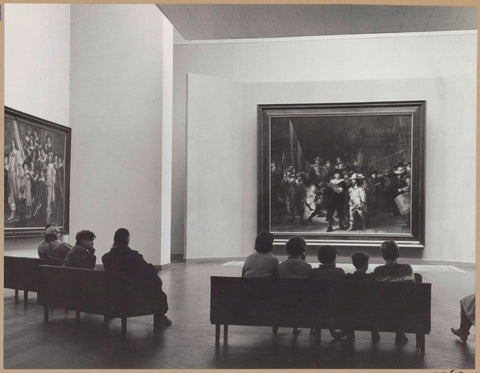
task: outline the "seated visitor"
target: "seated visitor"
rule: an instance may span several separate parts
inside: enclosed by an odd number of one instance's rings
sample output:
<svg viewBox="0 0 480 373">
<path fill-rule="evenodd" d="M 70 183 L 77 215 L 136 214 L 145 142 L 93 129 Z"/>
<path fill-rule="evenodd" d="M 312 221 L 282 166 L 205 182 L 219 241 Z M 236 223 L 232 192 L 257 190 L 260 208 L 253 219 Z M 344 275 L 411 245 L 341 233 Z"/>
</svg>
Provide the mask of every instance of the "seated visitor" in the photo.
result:
<svg viewBox="0 0 480 373">
<path fill-rule="evenodd" d="M 279 278 L 309 278 L 311 274 L 312 268 L 310 264 L 305 261 L 305 257 L 304 255 L 306 247 L 306 242 L 301 236 L 294 236 L 289 239 L 286 245 L 286 251 L 289 257 L 279 265 Z M 301 333 L 301 328 L 294 328 L 292 333 L 297 334 Z"/>
<path fill-rule="evenodd" d="M 346 274 L 345 279 L 351 281 L 373 281 L 374 277 L 373 273 L 367 273 L 368 268 L 369 264 L 369 257 L 367 253 L 360 251 L 354 252 L 351 257 L 352 263 L 355 268 L 355 272 Z M 346 336 L 348 340 L 355 340 L 355 334 L 353 330 L 343 331 L 342 335 Z M 376 343 L 380 340 L 380 336 L 378 331 L 372 331 L 371 334 L 372 342 Z"/>
<path fill-rule="evenodd" d="M 167 295 L 162 291 L 162 280 L 157 276 L 158 270 L 151 264 L 146 262 L 141 254 L 129 247 L 130 237 L 129 231 L 124 228 L 119 228 L 114 235 L 114 242 L 111 250 L 102 257 L 102 261 L 104 266 L 105 271 L 121 272 L 125 272 L 131 275 L 132 282 L 141 290 L 152 297 L 156 301 L 158 313 L 162 315 L 162 319 L 158 325 L 160 327 L 166 327 L 170 326 L 172 322 L 168 318 L 166 314 L 168 310 Z"/>
<path fill-rule="evenodd" d="M 374 276 L 377 281 L 398 282 L 414 282 L 414 276 L 412 267 L 408 264 L 400 264 L 396 262 L 399 257 L 399 247 L 395 241 L 384 241 L 381 245 L 381 252 L 385 261 L 385 265 L 379 266 L 374 269 Z M 395 343 L 398 345 L 405 345 L 408 341 L 407 336 L 403 333 L 396 333 Z"/>
<path fill-rule="evenodd" d="M 315 280 L 343 280 L 345 277 L 345 273 L 343 269 L 336 267 L 336 261 L 337 249 L 333 246 L 329 246 L 325 245 L 320 247 L 318 253 L 318 259 L 321 264 L 318 268 L 312 270 L 312 278 Z"/>
<path fill-rule="evenodd" d="M 242 271 L 242 277 L 278 277 L 278 269 L 279 263 L 277 258 L 270 254 L 273 249 L 273 244 L 274 236 L 269 232 L 260 232 L 257 236 L 255 242 L 255 253 L 251 254 L 246 258 Z"/>
<path fill-rule="evenodd" d="M 336 247 L 324 245 L 319 248 L 318 255 L 318 259 L 321 264 L 318 268 L 313 269 L 311 273 L 311 278 L 315 280 L 343 280 L 345 277 L 345 273 L 343 269 L 336 267 L 336 259 L 337 251 Z M 333 329 L 330 329 L 330 334 L 334 339 L 339 339 L 344 335 L 340 332 L 338 332 Z"/>
<path fill-rule="evenodd" d="M 464 342 L 468 339 L 470 327 L 475 325 L 475 293 L 465 297 L 460 300 L 461 311 L 460 314 L 460 327 L 457 329 L 451 328 L 451 332 L 456 335 Z"/>
<path fill-rule="evenodd" d="M 90 231 L 86 230 L 82 230 L 76 234 L 76 243 L 74 247 L 67 253 L 65 260 L 64 266 L 71 267 L 79 268 L 94 269 L 96 261 L 95 250 L 93 246 L 93 242 L 96 237 L 94 233 Z"/>
<path fill-rule="evenodd" d="M 397 281 L 402 282 L 414 282 L 414 276 L 412 267 L 408 264 L 400 264 L 396 262 L 399 256 L 399 248 L 395 241 L 384 241 L 381 246 L 381 252 L 385 261 L 385 265 L 377 266 L 374 270 L 374 274 L 377 281 L 384 281 L 393 282 Z"/>
<path fill-rule="evenodd" d="M 304 254 L 306 247 L 306 242 L 302 237 L 298 236 L 294 236 L 289 239 L 286 245 L 286 250 L 288 258 L 279 265 L 279 277 L 284 278 L 309 278 L 311 274 L 312 268 L 309 263 L 305 262 L 305 258 Z"/>
<path fill-rule="evenodd" d="M 60 240 L 60 231 L 56 225 L 50 225 L 46 230 L 45 236 L 45 240 L 39 245 L 38 252 L 40 258 L 48 259 L 51 265 L 63 265 L 66 256 L 69 251 L 72 247 L 71 245 L 67 243 Z"/>
<path fill-rule="evenodd" d="M 57 227 L 52 224 L 46 224 L 45 229 L 44 240 L 39 244 L 38 249 L 38 254 L 39 258 L 43 258 L 46 259 L 47 257 L 47 251 L 49 246 L 51 242 L 56 241 L 58 238 L 60 233 Z"/>
</svg>

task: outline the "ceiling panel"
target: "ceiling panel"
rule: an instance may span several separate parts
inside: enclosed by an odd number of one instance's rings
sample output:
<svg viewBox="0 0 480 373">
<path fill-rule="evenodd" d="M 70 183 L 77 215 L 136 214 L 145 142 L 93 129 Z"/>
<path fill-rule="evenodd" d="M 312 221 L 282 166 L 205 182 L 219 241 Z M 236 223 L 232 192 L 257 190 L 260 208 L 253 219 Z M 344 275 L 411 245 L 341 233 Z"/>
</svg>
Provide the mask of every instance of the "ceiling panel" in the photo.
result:
<svg viewBox="0 0 480 373">
<path fill-rule="evenodd" d="M 461 10 L 461 7 L 448 7 L 436 6 L 430 18 L 429 22 L 427 26 L 426 31 L 435 31 L 446 30 L 444 29 L 450 30 L 455 22 Z"/>
<path fill-rule="evenodd" d="M 435 8 L 436 7 L 430 6 L 423 6 L 413 7 L 409 6 L 406 11 L 402 25 L 401 32 L 421 32 L 425 31 L 431 16 Z"/>
<path fill-rule="evenodd" d="M 326 34 L 350 34 L 350 5 L 325 5 L 324 10 L 326 26 Z"/>
<path fill-rule="evenodd" d="M 460 30 L 464 29 L 466 30 L 473 29 L 477 29 L 477 8 L 471 7 L 463 7 L 452 27 L 453 30 Z"/>
<path fill-rule="evenodd" d="M 379 33 L 400 32 L 406 10 L 406 6 L 380 6 L 379 9 L 379 13 L 376 24 L 375 31 Z"/>
<path fill-rule="evenodd" d="M 297 12 L 302 30 L 302 35 L 324 35 L 326 32 L 326 28 L 324 12 L 323 7 L 318 5 L 297 5 Z"/>
<path fill-rule="evenodd" d="M 352 34 L 371 33 L 375 33 L 375 27 L 379 11 L 378 7 L 374 7 L 366 5 L 352 5 L 351 8 L 350 29 Z"/>
<path fill-rule="evenodd" d="M 407 6 L 323 4 L 170 4 L 157 5 L 186 40 L 262 38 L 281 37 L 377 33 L 412 32 L 460 30 L 477 30 L 477 9 L 473 7 Z"/>
</svg>

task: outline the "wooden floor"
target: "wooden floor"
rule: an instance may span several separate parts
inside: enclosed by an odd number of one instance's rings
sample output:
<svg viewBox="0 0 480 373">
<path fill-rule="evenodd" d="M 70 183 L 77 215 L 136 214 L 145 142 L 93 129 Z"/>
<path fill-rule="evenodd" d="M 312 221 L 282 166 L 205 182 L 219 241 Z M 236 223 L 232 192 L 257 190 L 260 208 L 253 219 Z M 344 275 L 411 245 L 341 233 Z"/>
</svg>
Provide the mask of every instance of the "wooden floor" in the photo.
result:
<svg viewBox="0 0 480 373">
<path fill-rule="evenodd" d="M 43 324 L 43 309 L 36 304 L 36 299 L 33 293 L 26 309 L 22 303 L 14 304 L 13 291 L 6 289 L 4 299 L 4 368 L 66 369 L 117 368 L 143 369 L 164 368 L 345 368 L 473 369 L 475 365 L 475 347 L 473 329 L 472 335 L 465 345 L 449 332 L 451 327 L 459 324 L 459 297 L 474 292 L 474 269 L 461 268 L 464 272 L 441 272 L 427 271 L 423 273 L 424 282 L 432 282 L 432 333 L 426 336 L 426 356 L 420 357 L 415 354 L 415 338 L 411 334 L 409 343 L 402 348 L 397 349 L 394 344 L 394 335 L 382 332 L 379 344 L 373 347 L 368 333 L 358 332 L 353 346 L 343 342 L 333 342 L 325 333 L 320 346 L 315 346 L 307 330 L 294 337 L 290 329 L 281 328 L 278 335 L 272 335 L 270 328 L 230 326 L 228 346 L 216 349 L 214 343 L 214 328 L 209 321 L 210 275 L 237 276 L 242 268 L 231 266 L 223 266 L 221 262 L 211 263 L 173 264 L 161 273 L 165 290 L 169 297 L 170 310 L 168 314 L 174 323 L 171 327 L 156 336 L 152 331 L 153 317 L 141 317 L 129 319 L 127 339 L 123 340 L 120 335 L 120 320 L 113 320 L 108 330 L 103 330 L 103 317 L 82 314 L 80 325 L 76 325 L 74 312 L 66 313 L 62 310 L 55 310 L 51 315 L 49 324 Z"/>
</svg>

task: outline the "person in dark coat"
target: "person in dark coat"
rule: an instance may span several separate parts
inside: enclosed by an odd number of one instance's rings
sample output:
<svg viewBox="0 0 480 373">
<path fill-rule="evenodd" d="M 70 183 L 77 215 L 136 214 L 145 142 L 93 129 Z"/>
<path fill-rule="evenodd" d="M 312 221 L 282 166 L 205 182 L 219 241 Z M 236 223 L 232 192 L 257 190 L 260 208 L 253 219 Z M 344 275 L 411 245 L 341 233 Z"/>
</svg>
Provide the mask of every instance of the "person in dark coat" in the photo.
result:
<svg viewBox="0 0 480 373">
<path fill-rule="evenodd" d="M 158 325 L 161 327 L 167 327 L 171 325 L 171 320 L 165 315 L 168 310 L 167 296 L 162 289 L 162 280 L 157 276 L 158 270 L 151 264 L 146 262 L 141 254 L 137 251 L 133 250 L 129 247 L 130 235 L 128 230 L 124 228 L 119 228 L 114 235 L 114 243 L 110 251 L 103 256 L 102 259 L 105 271 L 121 272 L 125 272 L 130 275 L 133 282 L 140 290 L 153 297 L 156 301 L 159 313 L 163 315 L 162 319 Z"/>
<path fill-rule="evenodd" d="M 415 279 L 412 267 L 408 264 L 401 264 L 396 262 L 399 257 L 399 248 L 396 242 L 391 240 L 389 241 L 384 241 L 381 245 L 381 252 L 386 264 L 379 266 L 374 269 L 374 276 L 377 281 L 392 282 L 415 282 Z M 401 332 L 396 332 L 395 344 L 402 346 L 409 342 L 407 336 Z"/>
<path fill-rule="evenodd" d="M 93 246 L 93 242 L 96 237 L 94 233 L 90 231 L 86 230 L 82 230 L 76 234 L 76 243 L 74 247 L 67 253 L 65 260 L 64 266 L 69 267 L 90 269 L 94 269 L 96 261 L 95 250 Z"/>
</svg>

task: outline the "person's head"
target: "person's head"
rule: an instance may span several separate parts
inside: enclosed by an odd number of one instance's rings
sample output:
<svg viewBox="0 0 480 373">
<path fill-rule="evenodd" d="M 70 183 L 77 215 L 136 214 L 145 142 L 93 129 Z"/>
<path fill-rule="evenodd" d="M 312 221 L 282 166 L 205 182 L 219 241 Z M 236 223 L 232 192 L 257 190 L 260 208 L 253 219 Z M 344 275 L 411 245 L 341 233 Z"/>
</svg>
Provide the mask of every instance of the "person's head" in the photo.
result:
<svg viewBox="0 0 480 373">
<path fill-rule="evenodd" d="M 58 228 L 55 225 L 49 224 L 46 226 L 44 238 L 47 243 L 49 243 L 55 241 L 59 239 L 60 232 Z"/>
<path fill-rule="evenodd" d="M 354 253 L 353 253 L 351 257 L 352 259 L 352 263 L 355 267 L 357 271 L 365 271 L 368 269 L 369 261 L 369 255 L 362 251 L 358 251 Z"/>
<path fill-rule="evenodd" d="M 76 244 L 79 245 L 83 246 L 87 248 L 93 248 L 93 242 L 96 237 L 94 233 L 88 230 L 82 230 L 76 234 Z"/>
<path fill-rule="evenodd" d="M 267 231 L 263 231 L 258 234 L 255 240 L 255 244 L 254 249 L 259 253 L 270 253 L 273 249 L 273 245 L 274 235 L 271 233 Z"/>
<path fill-rule="evenodd" d="M 46 143 L 49 144 L 53 143 L 52 142 L 52 139 L 50 135 L 47 135 L 46 139 Z"/>
<path fill-rule="evenodd" d="M 391 240 L 387 241 L 384 241 L 381 245 L 381 249 L 382 255 L 385 261 L 395 261 L 399 256 L 399 250 L 398 246 L 395 241 Z"/>
<path fill-rule="evenodd" d="M 376 171 L 372 171 L 370 175 L 372 179 L 377 179 L 377 172 Z"/>
<path fill-rule="evenodd" d="M 325 264 L 334 264 L 336 259 L 337 251 L 336 247 L 334 246 L 324 245 L 319 248 L 318 255 L 318 259 L 320 263 Z"/>
<path fill-rule="evenodd" d="M 332 166 L 332 162 L 329 160 L 328 159 L 325 163 L 326 168 L 330 168 Z"/>
<path fill-rule="evenodd" d="M 406 177 L 405 180 L 406 184 L 410 186 L 411 184 L 411 178 L 410 177 Z"/>
<path fill-rule="evenodd" d="M 342 162 L 342 158 L 339 156 L 337 156 L 336 159 L 336 163 L 339 164 Z"/>
<path fill-rule="evenodd" d="M 286 251 L 288 255 L 293 256 L 301 256 L 305 251 L 306 247 L 306 243 L 302 236 L 293 236 L 287 241 L 286 246 Z"/>
<path fill-rule="evenodd" d="M 334 174 L 334 178 L 338 180 L 338 178 L 339 180 L 341 175 L 340 172 L 335 172 Z"/>
<path fill-rule="evenodd" d="M 321 162 L 320 157 L 316 157 L 315 159 L 315 163 L 316 165 L 320 165 Z"/>
<path fill-rule="evenodd" d="M 120 229 L 117 229 L 114 235 L 114 243 L 116 244 L 123 245 L 127 245 L 129 244 L 130 236 L 129 232 L 127 229 L 123 228 L 118 228 Z"/>
<path fill-rule="evenodd" d="M 25 172 L 28 172 L 29 170 L 29 166 L 27 162 L 24 162 L 22 166 Z"/>
</svg>

